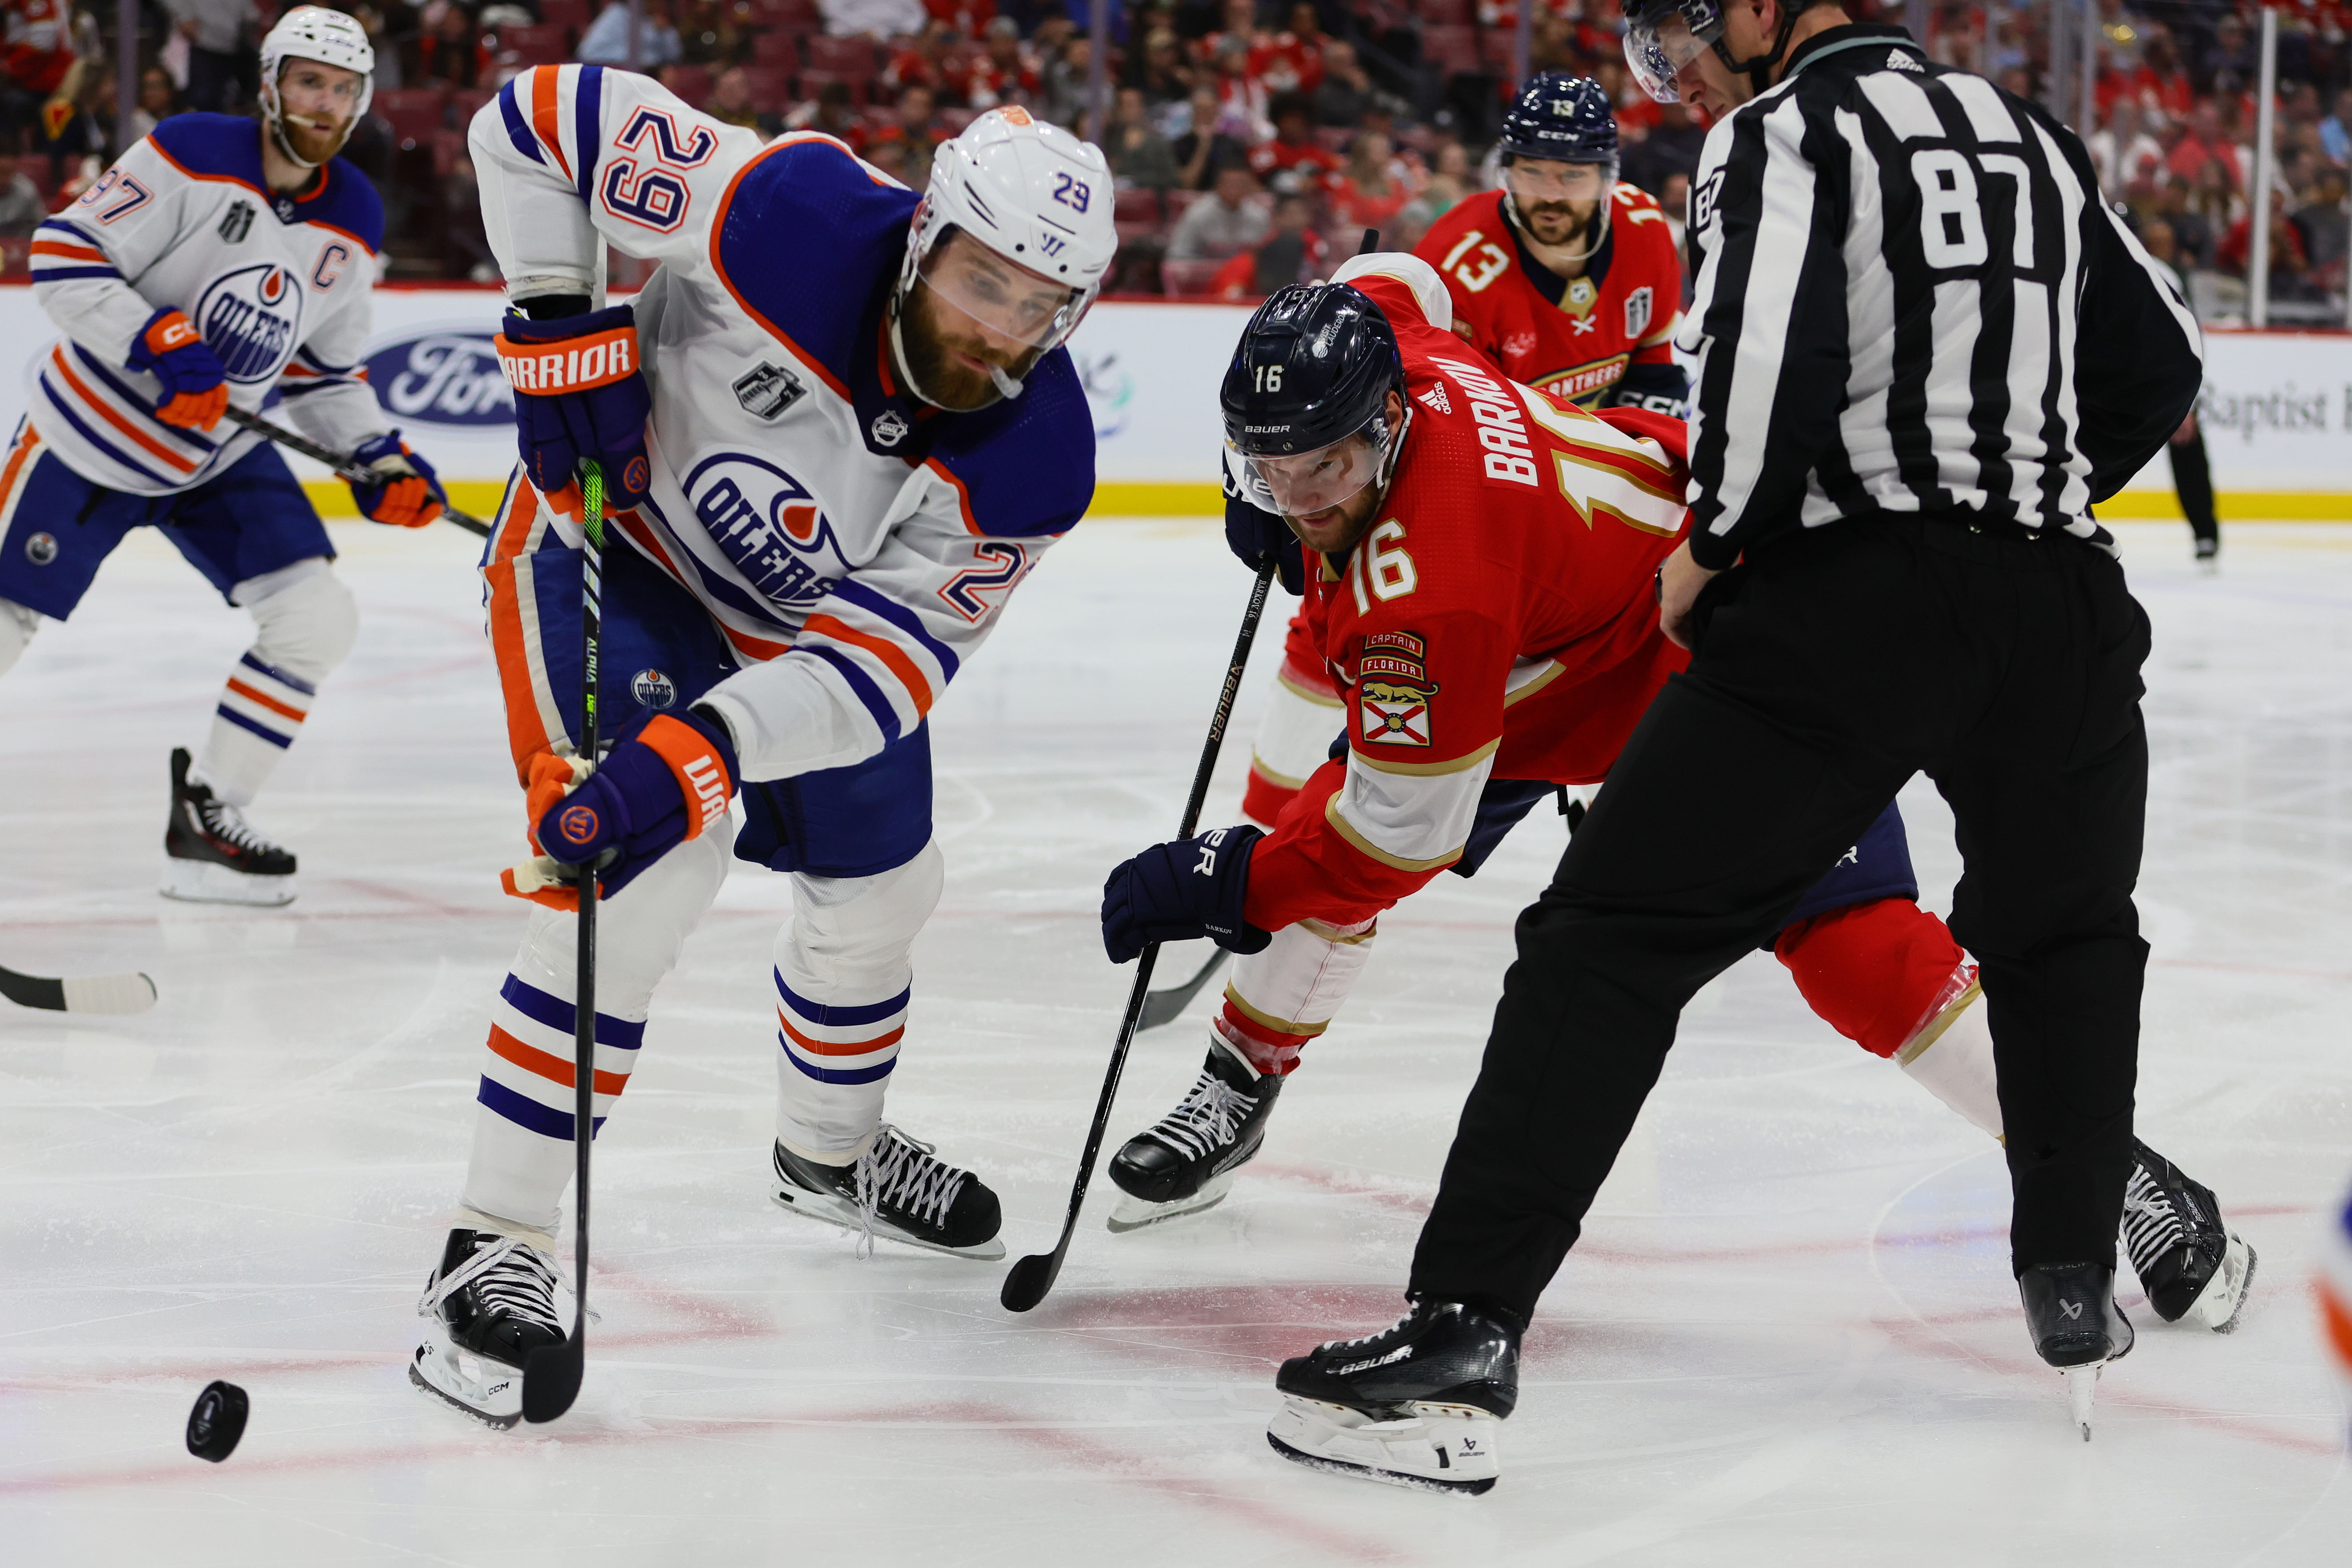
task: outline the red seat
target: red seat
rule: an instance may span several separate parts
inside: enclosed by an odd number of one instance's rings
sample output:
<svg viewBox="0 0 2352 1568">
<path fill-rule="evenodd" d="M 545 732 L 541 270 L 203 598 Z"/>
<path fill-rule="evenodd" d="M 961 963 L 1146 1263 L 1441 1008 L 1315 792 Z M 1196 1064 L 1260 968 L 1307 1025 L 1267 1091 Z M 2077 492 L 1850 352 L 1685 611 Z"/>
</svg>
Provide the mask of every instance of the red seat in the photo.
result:
<svg viewBox="0 0 2352 1568">
<path fill-rule="evenodd" d="M 782 112 L 792 107 L 794 98 L 790 73 L 775 68 L 753 66 L 745 68 L 751 105 L 756 112 Z"/>
<path fill-rule="evenodd" d="M 1208 193 L 1182 188 L 1171 188 L 1163 193 L 1166 219 L 1171 226 L 1181 218 L 1187 209 Z"/>
<path fill-rule="evenodd" d="M 563 26 L 541 24 L 532 26 L 502 27 L 495 34 L 499 55 L 511 55 L 516 64 L 524 65 L 566 63 L 571 57 L 571 30 Z"/>
<path fill-rule="evenodd" d="M 839 81 L 847 84 L 851 104 L 862 109 L 866 105 L 870 74 L 849 74 L 813 69 L 801 74 L 799 80 L 799 96 L 805 99 L 814 99 L 819 97 L 824 86 L 831 82 Z"/>
<path fill-rule="evenodd" d="M 1516 63 L 1516 38 L 1512 33 L 1496 29 L 1488 31 L 1481 37 L 1481 58 L 1486 69 L 1497 75 L 1509 76 L 1514 73 Z"/>
<path fill-rule="evenodd" d="M 441 88 L 403 88 L 383 89 L 373 95 L 373 112 L 391 125 L 395 142 L 404 147 L 430 142 L 435 132 L 444 129 L 449 94 Z"/>
<path fill-rule="evenodd" d="M 1118 246 L 1123 252 L 1140 242 L 1159 240 L 1162 232 L 1157 223 L 1142 222 L 1116 222 L 1115 226 Z"/>
<path fill-rule="evenodd" d="M 751 0 L 751 13 L 761 24 L 803 31 L 817 31 L 822 29 L 822 17 L 813 0 Z"/>
<path fill-rule="evenodd" d="M 1470 26 L 1474 20 L 1472 0 L 1422 0 L 1416 10 L 1424 26 Z"/>
<path fill-rule="evenodd" d="M 1449 74 L 1475 73 L 1481 69 L 1476 31 L 1468 26 L 1429 25 L 1423 28 L 1423 53 L 1424 59 L 1442 68 Z"/>
<path fill-rule="evenodd" d="M 567 27 L 577 33 L 585 30 L 593 21 L 595 8 L 589 0 L 541 0 L 540 16 L 542 24 Z"/>
<path fill-rule="evenodd" d="M 1160 218 L 1162 210 L 1158 193 L 1150 188 L 1138 187 L 1118 190 L 1115 196 L 1114 222 L 1123 225 L 1157 225 Z"/>
<path fill-rule="evenodd" d="M 703 108 L 709 96 L 714 76 L 709 67 L 698 65 L 679 65 L 670 68 L 668 84 L 673 93 L 691 107 Z"/>
<path fill-rule="evenodd" d="M 1172 298 L 1202 298 L 1211 297 L 1211 284 L 1217 272 L 1226 264 L 1221 260 L 1184 260 L 1168 259 L 1161 264 L 1161 273 L 1167 295 Z"/>
<path fill-rule="evenodd" d="M 878 68 L 875 46 L 866 38 L 846 38 L 818 35 L 808 38 L 808 65 L 812 70 L 863 78 L 874 75 Z"/>
<path fill-rule="evenodd" d="M 754 64 L 793 71 L 800 69 L 802 62 L 796 36 L 786 32 L 765 32 L 754 36 L 752 59 Z"/>
</svg>

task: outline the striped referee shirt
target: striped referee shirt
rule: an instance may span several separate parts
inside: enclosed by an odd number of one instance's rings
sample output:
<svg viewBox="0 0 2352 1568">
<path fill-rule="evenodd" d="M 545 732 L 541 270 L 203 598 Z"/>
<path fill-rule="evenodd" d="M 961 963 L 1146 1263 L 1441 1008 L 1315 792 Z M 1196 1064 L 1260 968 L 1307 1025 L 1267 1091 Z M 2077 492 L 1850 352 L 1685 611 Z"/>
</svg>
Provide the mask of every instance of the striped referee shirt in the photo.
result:
<svg viewBox="0 0 2352 1568">
<path fill-rule="evenodd" d="M 1929 61 L 1901 28 L 1849 25 L 1815 35 L 1794 52 L 1785 78 L 1714 126 L 1693 187 L 1689 232 L 1700 269 L 1677 345 L 1696 360 L 1691 436 L 1694 559 L 1718 570 L 1776 533 L 1870 515 L 1956 512 L 2037 529 L 2060 529 L 2114 551 L 2089 508 L 2121 486 L 2178 427 L 2201 382 L 2201 340 L 2192 314 L 2100 197 L 2093 167 L 2078 138 L 2042 110 L 1975 76 Z"/>
</svg>

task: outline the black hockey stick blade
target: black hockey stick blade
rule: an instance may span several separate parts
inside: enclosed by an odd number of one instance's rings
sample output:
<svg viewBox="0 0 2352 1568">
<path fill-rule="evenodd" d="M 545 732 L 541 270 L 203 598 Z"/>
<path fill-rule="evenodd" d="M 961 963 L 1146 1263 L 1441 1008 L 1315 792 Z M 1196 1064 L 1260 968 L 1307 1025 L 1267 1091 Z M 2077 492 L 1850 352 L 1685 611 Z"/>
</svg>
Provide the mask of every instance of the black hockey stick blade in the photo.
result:
<svg viewBox="0 0 2352 1568">
<path fill-rule="evenodd" d="M 1370 255 L 1378 250 L 1381 230 L 1371 227 L 1365 227 L 1360 246 L 1359 255 Z"/>
<path fill-rule="evenodd" d="M 1176 1020 L 1213 977 L 1222 969 L 1232 955 L 1219 946 L 1191 979 L 1178 986 L 1149 993 L 1138 1027 L 1139 1031 L 1156 1029 Z"/>
<path fill-rule="evenodd" d="M 1067 1211 L 1057 1244 L 1050 1253 L 1024 1256 L 1009 1270 L 1000 1293 L 1000 1303 L 1008 1311 L 1024 1313 L 1036 1306 L 1053 1288 L 1070 1247 L 1129 1051 L 1145 1006 L 1160 946 L 1155 942 L 1144 947 L 1074 1182 Z M 1276 569 L 1276 559 L 1271 553 L 1262 558 L 1176 836 L 1180 841 L 1194 834 L 1211 779 Z"/>
<path fill-rule="evenodd" d="M 346 455 L 341 455 L 283 426 L 230 405 L 224 412 L 229 421 L 304 456 L 330 466 L 345 483 L 374 483 L 375 476 Z M 442 518 L 486 539 L 493 531 L 488 524 L 454 507 L 444 497 Z"/>
<path fill-rule="evenodd" d="M 554 1421 L 568 1412 L 580 1393 L 584 1375 L 584 1336 L 576 1332 L 562 1343 L 532 1351 L 525 1364 L 521 1410 L 526 1422 L 540 1424 Z"/>
<path fill-rule="evenodd" d="M 25 975 L 0 966 L 0 995 L 26 1008 L 95 1015 L 127 1015 L 145 1012 L 153 1007 L 158 993 L 152 980 L 144 973 L 131 972 L 58 978 Z"/>
</svg>

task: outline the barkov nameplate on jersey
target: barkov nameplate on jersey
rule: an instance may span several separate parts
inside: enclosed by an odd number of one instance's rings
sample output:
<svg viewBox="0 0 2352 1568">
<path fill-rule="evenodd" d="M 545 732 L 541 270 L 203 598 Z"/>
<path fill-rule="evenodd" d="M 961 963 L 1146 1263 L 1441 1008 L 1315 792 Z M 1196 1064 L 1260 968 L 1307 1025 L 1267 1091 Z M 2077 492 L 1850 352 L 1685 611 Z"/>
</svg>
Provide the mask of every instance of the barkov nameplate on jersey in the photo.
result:
<svg viewBox="0 0 2352 1568">
<path fill-rule="evenodd" d="M 763 361 L 732 383 L 732 389 L 743 409 L 761 420 L 774 421 L 805 394 L 805 384 L 795 372 Z"/>
</svg>

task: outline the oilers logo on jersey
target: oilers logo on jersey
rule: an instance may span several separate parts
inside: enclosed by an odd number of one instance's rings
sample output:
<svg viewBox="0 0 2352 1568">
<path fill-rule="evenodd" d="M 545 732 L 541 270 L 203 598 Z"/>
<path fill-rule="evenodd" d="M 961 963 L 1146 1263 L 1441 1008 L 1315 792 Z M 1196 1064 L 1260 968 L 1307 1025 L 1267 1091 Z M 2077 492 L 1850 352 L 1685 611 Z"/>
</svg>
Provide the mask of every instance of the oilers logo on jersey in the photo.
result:
<svg viewBox="0 0 2352 1568">
<path fill-rule="evenodd" d="M 803 610 L 817 603 L 850 570 L 820 504 L 807 487 L 787 472 L 766 460 L 738 453 L 721 452 L 703 460 L 686 476 L 682 486 L 706 531 L 760 594 L 780 606 Z"/>
<path fill-rule="evenodd" d="M 287 268 L 274 263 L 263 263 L 224 274 L 206 286 L 193 315 L 205 340 L 220 359 L 230 382 L 250 384 L 271 380 L 283 369 L 299 336 L 304 291 Z"/>
</svg>

